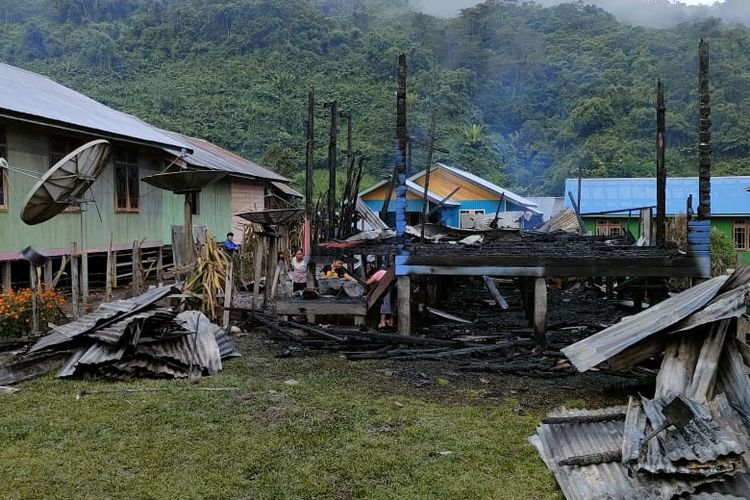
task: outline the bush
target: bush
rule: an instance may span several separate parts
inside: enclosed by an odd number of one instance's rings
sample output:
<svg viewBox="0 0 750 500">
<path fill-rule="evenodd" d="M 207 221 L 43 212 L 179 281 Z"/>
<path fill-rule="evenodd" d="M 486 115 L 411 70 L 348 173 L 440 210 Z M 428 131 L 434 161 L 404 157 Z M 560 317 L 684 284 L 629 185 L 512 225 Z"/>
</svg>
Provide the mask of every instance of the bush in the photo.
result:
<svg viewBox="0 0 750 500">
<path fill-rule="evenodd" d="M 725 273 L 728 268 L 734 268 L 736 264 L 737 252 L 732 241 L 726 235 L 716 228 L 712 228 L 710 237 L 711 259 L 711 272 L 714 277 Z"/>
<path fill-rule="evenodd" d="M 18 290 L 11 290 L 0 295 L 0 338 L 16 337 L 24 335 L 30 331 L 32 320 L 32 289 L 20 289 Z M 65 303 L 62 295 L 55 291 L 43 291 L 38 294 L 38 300 L 40 324 L 57 321 L 59 317 L 59 307 Z"/>
</svg>

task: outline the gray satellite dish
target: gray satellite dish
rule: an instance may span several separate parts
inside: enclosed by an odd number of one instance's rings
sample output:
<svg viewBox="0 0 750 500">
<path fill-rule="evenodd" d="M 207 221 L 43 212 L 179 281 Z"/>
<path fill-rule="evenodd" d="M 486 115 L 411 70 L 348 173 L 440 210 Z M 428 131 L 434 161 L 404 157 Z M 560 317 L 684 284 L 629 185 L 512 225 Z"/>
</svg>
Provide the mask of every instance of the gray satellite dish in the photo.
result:
<svg viewBox="0 0 750 500">
<path fill-rule="evenodd" d="M 111 155 L 111 147 L 108 141 L 100 139 L 90 142 L 76 149 L 64 157 L 42 176 L 26 197 L 21 215 L 22 221 L 30 225 L 38 224 L 51 219 L 71 205 L 80 203 L 80 199 L 107 166 Z"/>
<path fill-rule="evenodd" d="M 155 187 L 172 192 L 176 194 L 185 194 L 195 192 L 199 192 L 208 186 L 222 179 L 228 175 L 227 172 L 208 170 L 183 170 L 181 171 L 160 173 L 142 178 L 143 181 Z"/>
</svg>

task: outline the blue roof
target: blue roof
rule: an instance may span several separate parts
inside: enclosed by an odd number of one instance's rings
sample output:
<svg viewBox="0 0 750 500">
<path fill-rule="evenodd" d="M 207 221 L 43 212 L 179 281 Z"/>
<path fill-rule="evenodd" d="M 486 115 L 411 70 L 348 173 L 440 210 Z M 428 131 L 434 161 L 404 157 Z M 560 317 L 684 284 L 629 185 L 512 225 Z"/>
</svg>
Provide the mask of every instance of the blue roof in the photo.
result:
<svg viewBox="0 0 750 500">
<path fill-rule="evenodd" d="M 581 195 L 581 211 L 583 215 L 616 210 L 623 214 L 627 214 L 628 210 L 656 205 L 656 178 L 582 178 Z M 711 181 L 711 213 L 718 216 L 739 215 L 750 215 L 750 194 L 745 190 L 750 184 L 750 176 L 732 176 L 730 177 L 713 177 Z M 698 200 L 698 177 L 686 177 L 684 178 L 668 178 L 666 192 L 666 211 L 668 216 L 686 212 L 686 202 L 688 195 L 693 194 L 693 210 L 697 212 Z M 568 193 L 569 191 L 576 200 L 578 192 L 578 179 L 565 179 L 565 208 L 573 208 Z"/>
</svg>

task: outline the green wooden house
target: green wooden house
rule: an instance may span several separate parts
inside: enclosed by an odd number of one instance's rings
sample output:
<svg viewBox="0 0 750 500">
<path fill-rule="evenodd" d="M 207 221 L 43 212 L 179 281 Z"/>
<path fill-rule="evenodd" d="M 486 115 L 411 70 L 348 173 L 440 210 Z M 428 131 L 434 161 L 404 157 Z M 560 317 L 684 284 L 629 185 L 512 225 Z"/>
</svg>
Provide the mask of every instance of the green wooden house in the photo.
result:
<svg viewBox="0 0 750 500">
<path fill-rule="evenodd" d="M 172 162 L 188 168 L 223 170 L 230 175 L 196 195 L 194 201 L 194 224 L 207 226 L 212 233 L 222 239 L 227 232 L 239 229 L 234 213 L 265 208 L 269 199 L 277 197 L 289 199 L 301 196 L 288 186 L 289 180 L 265 168 L 208 142 L 156 128 L 135 117 L 113 109 L 40 75 L 0 63 L 0 157 L 7 159 L 8 168 L 0 169 L 0 266 L 3 288 L 28 280 L 28 267 L 21 261 L 20 250 L 31 244 L 53 258 L 68 255 L 75 241 L 79 250 L 93 255 L 107 250 L 111 240 L 113 251 L 127 251 L 135 241 L 142 241 L 142 248 L 161 248 L 171 244 L 171 226 L 182 224 L 184 198 L 155 188 L 141 181 L 143 177 L 160 172 Z M 28 225 L 21 221 L 20 215 L 26 195 L 48 169 L 69 152 L 93 139 L 107 139 L 111 144 L 113 153 L 109 165 L 93 185 L 82 208 L 70 208 L 48 221 L 37 225 Z"/>
</svg>

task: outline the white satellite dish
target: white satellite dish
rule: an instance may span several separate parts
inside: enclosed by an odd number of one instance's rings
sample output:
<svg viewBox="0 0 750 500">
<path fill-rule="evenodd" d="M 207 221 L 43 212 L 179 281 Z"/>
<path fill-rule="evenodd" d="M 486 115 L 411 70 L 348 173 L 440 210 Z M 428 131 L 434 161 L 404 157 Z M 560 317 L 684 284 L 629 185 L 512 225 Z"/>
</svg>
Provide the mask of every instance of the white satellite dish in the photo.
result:
<svg viewBox="0 0 750 500">
<path fill-rule="evenodd" d="M 111 154 L 111 147 L 108 141 L 100 139 L 89 142 L 76 149 L 64 157 L 45 173 L 28 194 L 25 199 L 21 216 L 22 221 L 30 225 L 42 223 L 52 218 L 72 205 L 80 204 L 82 195 L 86 192 L 108 164 Z"/>
</svg>

